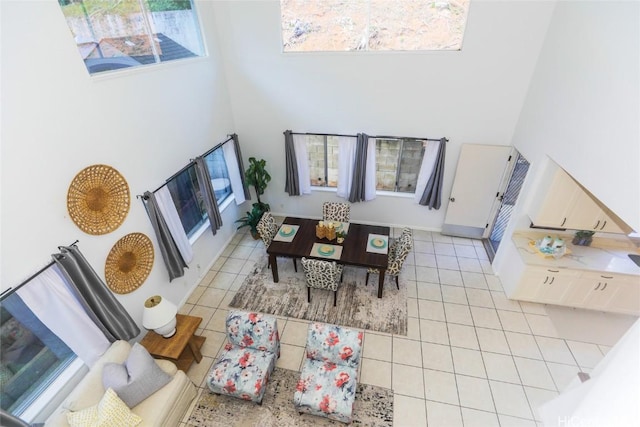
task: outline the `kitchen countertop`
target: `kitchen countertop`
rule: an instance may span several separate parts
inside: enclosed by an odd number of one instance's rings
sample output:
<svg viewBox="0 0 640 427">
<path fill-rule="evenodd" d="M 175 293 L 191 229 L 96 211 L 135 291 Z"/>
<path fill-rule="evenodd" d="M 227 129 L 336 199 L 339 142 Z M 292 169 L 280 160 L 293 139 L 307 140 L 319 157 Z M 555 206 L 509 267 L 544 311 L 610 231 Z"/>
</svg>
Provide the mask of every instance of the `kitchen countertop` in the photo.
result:
<svg viewBox="0 0 640 427">
<path fill-rule="evenodd" d="M 631 253 L 640 254 L 637 249 L 623 246 L 623 244 L 617 245 L 611 239 L 605 244 L 586 246 L 578 246 L 570 243 L 574 235 L 564 235 L 560 233 L 525 231 L 518 231 L 511 236 L 524 263 L 528 265 L 534 265 L 543 267 L 572 269 L 614 273 L 640 276 L 640 268 L 627 255 Z M 564 239 L 571 253 L 565 255 L 557 259 L 540 255 L 528 242 L 540 239 L 547 235 L 554 237 L 559 236 Z M 601 238 L 601 243 L 605 243 Z"/>
</svg>

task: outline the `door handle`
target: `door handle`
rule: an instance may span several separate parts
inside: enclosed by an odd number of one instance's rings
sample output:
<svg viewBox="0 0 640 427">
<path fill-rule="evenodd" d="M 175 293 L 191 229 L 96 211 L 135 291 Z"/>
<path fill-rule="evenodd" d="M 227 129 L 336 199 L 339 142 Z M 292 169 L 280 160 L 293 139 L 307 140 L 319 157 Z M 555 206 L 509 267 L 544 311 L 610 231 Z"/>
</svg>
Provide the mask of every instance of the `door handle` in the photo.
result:
<svg viewBox="0 0 640 427">
<path fill-rule="evenodd" d="M 601 284 L 600 281 L 597 286 L 594 290 L 598 290 Z"/>
<path fill-rule="evenodd" d="M 555 276 L 554 276 L 550 279 L 552 280 L 548 283 L 551 284 L 554 282 Z"/>
<path fill-rule="evenodd" d="M 604 287 L 600 290 L 603 291 L 606 289 L 608 283 L 606 281 L 604 285 Z"/>
<path fill-rule="evenodd" d="M 603 230 L 606 225 L 607 221 L 605 219 L 603 223 L 603 224 L 600 228 L 600 230 Z"/>
<path fill-rule="evenodd" d="M 455 202 L 455 198 L 453 197 L 452 196 L 449 200 L 452 202 Z"/>
</svg>

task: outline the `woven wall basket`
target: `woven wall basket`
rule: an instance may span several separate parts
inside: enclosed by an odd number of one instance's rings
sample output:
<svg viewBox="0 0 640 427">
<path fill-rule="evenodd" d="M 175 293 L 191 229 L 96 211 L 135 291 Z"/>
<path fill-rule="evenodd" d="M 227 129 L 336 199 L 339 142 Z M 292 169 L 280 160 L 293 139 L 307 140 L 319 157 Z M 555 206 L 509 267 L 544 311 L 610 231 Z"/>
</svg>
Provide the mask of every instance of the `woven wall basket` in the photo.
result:
<svg viewBox="0 0 640 427">
<path fill-rule="evenodd" d="M 131 233 L 118 240 L 111 250 L 106 260 L 105 267 L 105 276 L 108 287 L 114 292 L 120 294 L 130 293 L 142 285 L 150 273 L 154 260 L 154 249 L 151 241 L 145 234 L 139 233 Z"/>
<path fill-rule="evenodd" d="M 79 228 L 90 235 L 100 235 L 109 233 L 119 227 L 127 216 L 130 205 L 130 194 L 128 184 L 118 171 L 108 165 L 97 164 L 88 167 L 79 172 L 70 184 L 67 196 L 67 207 L 70 217 Z"/>
</svg>

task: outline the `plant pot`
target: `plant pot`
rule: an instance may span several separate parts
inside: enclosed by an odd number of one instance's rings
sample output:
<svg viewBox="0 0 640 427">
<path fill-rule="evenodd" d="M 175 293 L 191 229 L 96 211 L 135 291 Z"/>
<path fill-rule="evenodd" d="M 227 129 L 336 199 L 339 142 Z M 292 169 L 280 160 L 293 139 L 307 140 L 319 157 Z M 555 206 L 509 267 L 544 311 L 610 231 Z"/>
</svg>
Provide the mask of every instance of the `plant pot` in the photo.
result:
<svg viewBox="0 0 640 427">
<path fill-rule="evenodd" d="M 590 246 L 590 245 L 592 242 L 592 238 L 590 237 L 574 237 L 572 241 L 573 244 L 579 246 Z"/>
</svg>

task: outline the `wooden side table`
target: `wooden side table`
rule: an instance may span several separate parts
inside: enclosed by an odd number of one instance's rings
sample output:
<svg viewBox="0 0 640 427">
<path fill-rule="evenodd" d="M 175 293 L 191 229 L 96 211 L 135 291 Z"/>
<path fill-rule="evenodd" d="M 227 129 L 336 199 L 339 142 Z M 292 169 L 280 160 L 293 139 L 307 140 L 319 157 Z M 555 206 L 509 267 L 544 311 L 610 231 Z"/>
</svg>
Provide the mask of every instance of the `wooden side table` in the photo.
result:
<svg viewBox="0 0 640 427">
<path fill-rule="evenodd" d="M 140 344 L 144 346 L 153 357 L 170 360 L 175 363 L 178 369 L 187 372 L 194 360 L 198 363 L 203 359 L 200 350 L 206 338 L 194 334 L 202 321 L 202 318 L 198 317 L 177 314 L 177 318 L 176 333 L 170 338 L 166 338 L 150 330 L 141 341 Z"/>
</svg>

